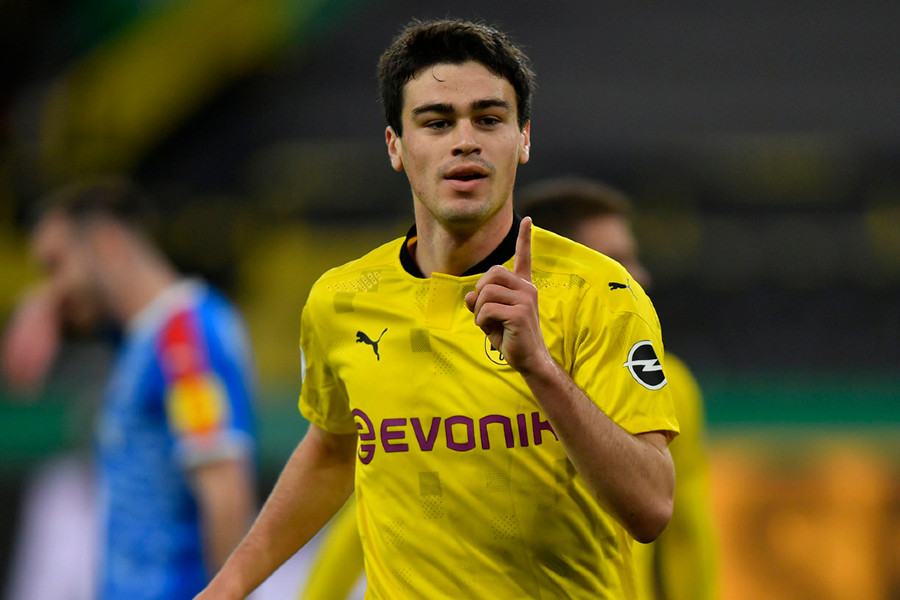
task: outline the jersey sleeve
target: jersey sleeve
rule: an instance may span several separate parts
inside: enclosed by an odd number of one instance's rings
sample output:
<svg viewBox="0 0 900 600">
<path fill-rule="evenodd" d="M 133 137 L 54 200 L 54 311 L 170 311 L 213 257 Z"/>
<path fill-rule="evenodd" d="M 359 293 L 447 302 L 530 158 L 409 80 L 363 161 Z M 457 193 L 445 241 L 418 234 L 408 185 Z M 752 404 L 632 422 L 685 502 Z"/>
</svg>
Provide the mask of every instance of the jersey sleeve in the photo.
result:
<svg viewBox="0 0 900 600">
<path fill-rule="evenodd" d="M 158 340 L 157 348 L 164 384 L 164 408 L 170 428 L 174 435 L 176 455 L 186 467 L 191 468 L 212 461 L 245 457 L 253 446 L 250 421 L 248 367 L 219 343 L 216 334 L 196 310 L 185 310 L 174 315 L 165 325 Z"/>
<path fill-rule="evenodd" d="M 575 342 L 574 361 L 571 374 L 574 380 L 606 415 L 632 435 L 654 431 L 666 431 L 671 436 L 677 435 L 679 428 L 665 375 L 663 346 L 657 316 L 649 300 L 637 284 L 631 283 L 630 287 L 603 294 L 592 288 L 586 290 L 577 312 L 574 330 L 578 332 Z"/>
<path fill-rule="evenodd" d="M 300 350 L 301 358 L 301 392 L 299 400 L 299 409 L 302 415 L 313 424 L 329 432 L 337 434 L 350 434 L 358 431 L 350 410 L 349 399 L 345 389 L 328 365 L 322 341 L 317 330 L 313 294 L 302 311 L 301 320 Z"/>
</svg>

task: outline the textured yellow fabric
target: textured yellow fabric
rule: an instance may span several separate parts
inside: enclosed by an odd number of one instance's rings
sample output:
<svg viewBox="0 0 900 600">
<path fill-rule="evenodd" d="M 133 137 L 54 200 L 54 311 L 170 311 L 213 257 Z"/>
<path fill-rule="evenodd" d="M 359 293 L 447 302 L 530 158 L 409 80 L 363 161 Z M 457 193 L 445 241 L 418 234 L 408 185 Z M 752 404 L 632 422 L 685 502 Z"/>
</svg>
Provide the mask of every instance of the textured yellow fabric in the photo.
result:
<svg viewBox="0 0 900 600">
<path fill-rule="evenodd" d="M 631 540 L 626 531 L 594 502 L 523 380 L 490 345 L 464 304 L 465 293 L 473 289 L 480 276 L 416 278 L 404 271 L 399 260 L 402 238 L 323 275 L 313 287 L 302 315 L 301 340 L 305 369 L 299 409 L 313 424 L 335 433 L 359 433 L 356 485 L 357 511 L 368 580 L 367 598 L 635 598 Z M 533 231 L 533 281 L 538 288 L 543 336 L 554 358 L 601 409 L 629 433 L 678 430 L 671 399 L 653 352 L 664 359 L 658 321 L 650 300 L 617 262 L 537 227 Z"/>
</svg>

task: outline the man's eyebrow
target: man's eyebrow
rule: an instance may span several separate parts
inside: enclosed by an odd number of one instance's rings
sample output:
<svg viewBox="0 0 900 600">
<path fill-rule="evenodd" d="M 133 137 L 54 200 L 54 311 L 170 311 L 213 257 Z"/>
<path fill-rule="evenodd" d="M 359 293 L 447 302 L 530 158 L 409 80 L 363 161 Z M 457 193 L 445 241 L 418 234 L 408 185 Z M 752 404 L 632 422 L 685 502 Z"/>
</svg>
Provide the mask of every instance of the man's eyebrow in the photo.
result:
<svg viewBox="0 0 900 600">
<path fill-rule="evenodd" d="M 451 114 L 455 111 L 450 103 L 432 103 L 416 107 L 412 111 L 412 116 L 416 117 L 426 113 Z"/>
<path fill-rule="evenodd" d="M 412 116 L 417 117 L 423 114 L 430 113 L 434 113 L 448 115 L 455 113 L 455 110 L 451 104 L 438 102 L 422 105 L 417 107 L 412 110 Z M 512 104 L 504 99 L 496 98 L 488 98 L 474 101 L 471 105 L 472 111 L 478 111 L 493 108 L 501 108 L 507 110 L 512 110 Z"/>
<path fill-rule="evenodd" d="M 492 108 L 502 108 L 508 110 L 512 110 L 512 105 L 506 100 L 494 98 L 479 100 L 472 103 L 472 110 L 482 110 Z"/>
</svg>

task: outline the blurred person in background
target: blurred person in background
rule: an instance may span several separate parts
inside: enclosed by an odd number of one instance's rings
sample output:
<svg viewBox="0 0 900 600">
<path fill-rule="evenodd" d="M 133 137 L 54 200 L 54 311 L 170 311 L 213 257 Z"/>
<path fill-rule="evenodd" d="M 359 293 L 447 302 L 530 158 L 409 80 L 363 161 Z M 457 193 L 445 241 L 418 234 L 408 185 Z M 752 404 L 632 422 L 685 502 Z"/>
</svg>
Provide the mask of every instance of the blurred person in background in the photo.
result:
<svg viewBox="0 0 900 600">
<path fill-rule="evenodd" d="M 639 570 L 639 598 L 647 600 L 715 600 L 716 596 L 716 545 L 710 498 L 709 471 L 705 445 L 705 417 L 700 387 L 686 365 L 671 353 L 667 351 L 665 366 L 668 383 L 674 402 L 681 433 L 669 446 L 677 475 L 672 518 L 665 531 L 653 543 L 634 547 Z M 560 234 L 606 255 L 622 264 L 637 283 L 647 290 L 652 278 L 639 259 L 638 246 L 632 228 L 632 203 L 622 192 L 597 181 L 577 178 L 561 178 L 536 183 L 522 190 L 516 199 L 521 212 L 532 217 L 536 225 Z"/>
<path fill-rule="evenodd" d="M 302 388 L 299 406 L 311 426 L 287 463 L 253 527 L 199 599 L 218 600 L 243 598 L 326 524 L 354 491 L 367 577 L 367 598 L 634 598 L 635 572 L 631 554 L 635 539 L 646 542 L 658 536 L 670 518 L 675 474 L 667 445 L 679 431 L 661 362 L 664 358 L 658 320 L 649 300 L 636 283 L 630 293 L 608 287 L 608 281 L 625 281 L 625 268 L 599 253 L 535 226 L 513 212 L 512 194 L 517 168 L 530 159 L 530 98 L 534 79 L 526 56 L 504 33 L 483 24 L 447 20 L 410 23 L 392 42 L 379 61 L 379 77 L 387 122 L 385 139 L 392 168 L 405 173 L 411 187 L 415 224 L 407 234 L 321 276 L 310 292 L 301 316 Z"/>
<path fill-rule="evenodd" d="M 32 251 L 46 274 L 43 284 L 26 296 L 6 327 L 2 348 L 2 370 L 13 388 L 37 390 L 53 361 L 64 327 L 88 331 L 106 319 L 121 329 L 121 342 L 108 380 L 96 434 L 97 518 L 99 522 L 96 597 L 102 600 L 174 600 L 191 598 L 202 589 L 245 533 L 255 512 L 254 367 L 242 319 L 233 306 L 218 292 L 200 280 L 184 278 L 151 240 L 151 210 L 142 193 L 129 180 L 107 178 L 74 185 L 51 195 L 42 206 L 31 235 Z M 52 564 L 43 573 L 53 573 Z"/>
</svg>

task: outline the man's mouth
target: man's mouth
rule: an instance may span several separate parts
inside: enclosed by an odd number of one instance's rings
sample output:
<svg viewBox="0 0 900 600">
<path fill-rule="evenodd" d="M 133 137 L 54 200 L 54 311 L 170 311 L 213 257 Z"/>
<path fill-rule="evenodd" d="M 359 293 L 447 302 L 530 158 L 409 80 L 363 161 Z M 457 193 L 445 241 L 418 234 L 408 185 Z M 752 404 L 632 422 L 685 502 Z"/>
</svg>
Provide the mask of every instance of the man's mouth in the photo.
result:
<svg viewBox="0 0 900 600">
<path fill-rule="evenodd" d="M 448 180 L 467 182 L 486 178 L 488 175 L 487 171 L 476 166 L 466 166 L 464 167 L 457 167 L 450 170 L 445 174 L 444 178 Z"/>
</svg>

